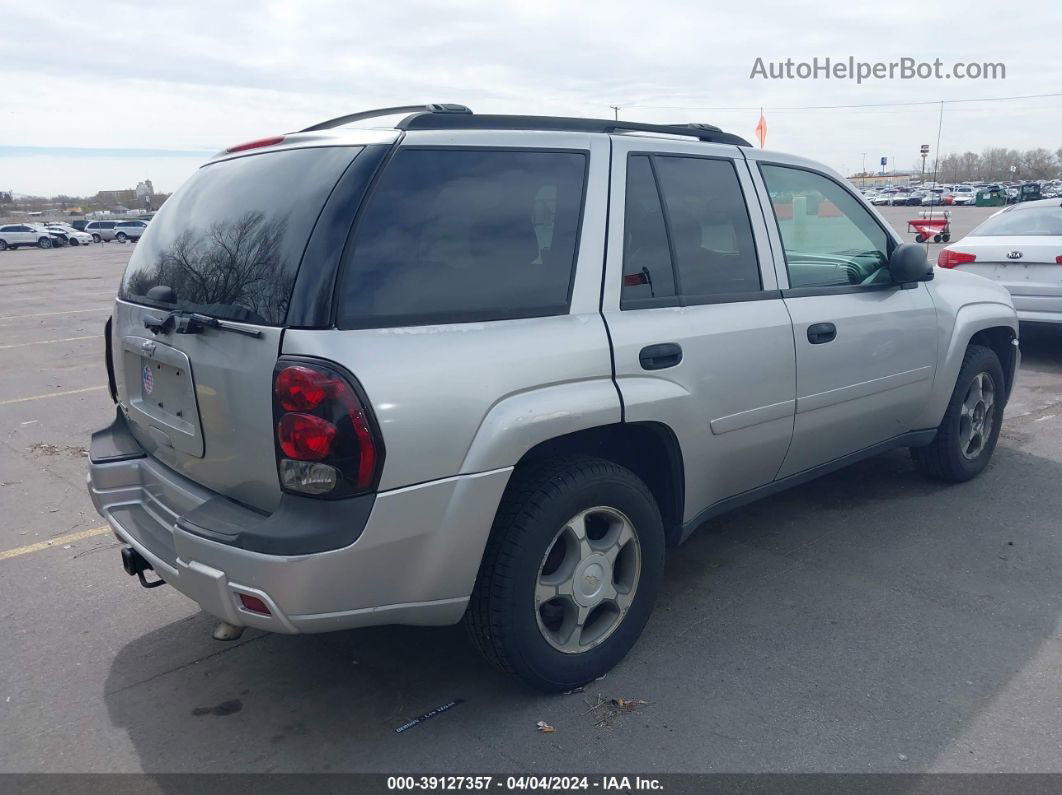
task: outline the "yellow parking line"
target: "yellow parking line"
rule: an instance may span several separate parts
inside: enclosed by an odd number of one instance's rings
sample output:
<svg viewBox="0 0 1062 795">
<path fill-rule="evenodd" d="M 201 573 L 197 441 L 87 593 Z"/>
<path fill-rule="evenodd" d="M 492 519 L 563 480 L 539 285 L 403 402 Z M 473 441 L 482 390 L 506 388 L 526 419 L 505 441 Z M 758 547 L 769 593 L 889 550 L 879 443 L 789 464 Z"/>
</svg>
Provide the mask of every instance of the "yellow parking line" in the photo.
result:
<svg viewBox="0 0 1062 795">
<path fill-rule="evenodd" d="M 39 551 L 58 545 L 69 544 L 77 541 L 111 532 L 110 525 L 102 525 L 102 526 L 74 532 L 52 538 L 48 540 L 0 552 L 0 561 Z"/>
<path fill-rule="evenodd" d="M 28 318 L 50 316 L 63 315 L 90 312 L 112 311 L 112 307 L 105 307 L 103 308 L 89 308 L 76 310 L 36 313 L 18 315 L 0 316 L 0 321 Z"/>
<path fill-rule="evenodd" d="M 5 345 L 0 345 L 0 350 L 24 347 L 41 344 L 50 344 L 66 342 L 100 338 L 100 335 L 88 335 L 75 337 L 40 341 L 28 342 Z"/>
<path fill-rule="evenodd" d="M 76 394 L 105 389 L 106 387 L 101 385 L 79 389 L 50 393 L 22 398 L 10 399 L 0 401 L 0 406 L 20 403 L 61 396 Z"/>
</svg>

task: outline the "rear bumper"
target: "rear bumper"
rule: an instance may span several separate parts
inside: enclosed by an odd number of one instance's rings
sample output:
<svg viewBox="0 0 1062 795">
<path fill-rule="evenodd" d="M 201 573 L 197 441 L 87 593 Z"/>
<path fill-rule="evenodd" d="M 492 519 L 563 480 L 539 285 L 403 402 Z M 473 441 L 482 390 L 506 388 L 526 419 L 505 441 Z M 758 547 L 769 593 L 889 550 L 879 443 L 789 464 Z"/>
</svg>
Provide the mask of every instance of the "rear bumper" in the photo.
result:
<svg viewBox="0 0 1062 795">
<path fill-rule="evenodd" d="M 460 620 L 471 593 L 489 530 L 512 468 L 454 477 L 378 494 L 362 531 L 348 546 L 310 554 L 268 554 L 217 541 L 181 527 L 183 518 L 220 497 L 131 447 L 128 439 L 107 438 L 110 446 L 94 443 L 87 477 L 89 493 L 97 510 L 110 524 L 118 538 L 145 556 L 160 577 L 212 614 L 233 624 L 284 633 L 320 632 L 380 624 L 450 625 Z M 255 595 L 269 607 L 269 616 L 244 609 L 239 594 Z"/>
<path fill-rule="evenodd" d="M 1018 319 L 1022 322 L 1051 323 L 1057 324 L 1062 322 L 1062 295 L 1023 295 L 1014 287 L 1007 285 L 1011 293 Z"/>
</svg>

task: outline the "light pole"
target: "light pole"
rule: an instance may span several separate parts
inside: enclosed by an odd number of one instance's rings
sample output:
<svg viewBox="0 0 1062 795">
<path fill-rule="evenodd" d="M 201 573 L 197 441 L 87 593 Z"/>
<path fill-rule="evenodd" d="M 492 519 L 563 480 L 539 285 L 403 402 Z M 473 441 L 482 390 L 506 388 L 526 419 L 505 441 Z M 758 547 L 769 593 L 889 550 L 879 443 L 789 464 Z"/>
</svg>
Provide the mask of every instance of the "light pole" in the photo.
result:
<svg viewBox="0 0 1062 795">
<path fill-rule="evenodd" d="M 861 172 L 862 186 L 865 190 L 866 166 L 865 168 L 866 158 L 866 154 L 865 151 L 862 155 L 862 167 Z"/>
<path fill-rule="evenodd" d="M 614 112 L 614 119 L 618 121 L 618 114 L 620 107 L 619 105 L 610 105 L 610 108 L 612 108 Z"/>
</svg>

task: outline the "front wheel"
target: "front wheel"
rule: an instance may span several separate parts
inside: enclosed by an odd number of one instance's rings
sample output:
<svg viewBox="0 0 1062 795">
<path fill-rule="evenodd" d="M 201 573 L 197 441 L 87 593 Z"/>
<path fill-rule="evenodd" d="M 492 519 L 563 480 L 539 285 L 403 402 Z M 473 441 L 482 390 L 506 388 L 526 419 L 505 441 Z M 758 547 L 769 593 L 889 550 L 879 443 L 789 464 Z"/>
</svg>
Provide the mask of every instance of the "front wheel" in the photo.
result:
<svg viewBox="0 0 1062 795">
<path fill-rule="evenodd" d="M 927 446 L 911 449 L 912 458 L 921 471 L 935 479 L 955 483 L 967 481 L 979 474 L 988 464 L 997 442 L 1001 427 L 1006 387 L 1002 367 L 998 357 L 990 348 L 978 345 L 969 345 L 951 399 L 933 442 Z"/>
<path fill-rule="evenodd" d="M 0 251 L 4 251 L 8 249 L 8 245 L 6 241 L 0 239 Z"/>
<path fill-rule="evenodd" d="M 926 239 L 926 237 L 925 236 L 921 234 L 917 234 L 915 238 L 915 242 L 918 243 L 924 243 Z"/>
<path fill-rule="evenodd" d="M 651 612 L 663 573 L 665 544 L 662 520 L 655 500 L 645 484 L 629 470 L 602 459 L 578 456 L 539 463 L 515 473 L 502 499 L 464 622 L 475 645 L 490 662 L 537 688 L 551 692 L 566 691 L 599 677 L 621 661 L 637 640 Z"/>
</svg>

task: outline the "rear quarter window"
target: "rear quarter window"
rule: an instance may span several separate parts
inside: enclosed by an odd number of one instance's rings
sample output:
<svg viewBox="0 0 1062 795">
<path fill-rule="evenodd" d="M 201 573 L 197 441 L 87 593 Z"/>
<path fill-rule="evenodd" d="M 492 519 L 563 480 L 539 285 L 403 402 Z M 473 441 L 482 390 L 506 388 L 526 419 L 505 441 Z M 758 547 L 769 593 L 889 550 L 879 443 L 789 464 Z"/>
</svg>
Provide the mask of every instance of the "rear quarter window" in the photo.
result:
<svg viewBox="0 0 1062 795">
<path fill-rule="evenodd" d="M 345 169 L 363 148 L 359 147 L 321 147 L 277 151 L 240 157 L 204 166 L 167 201 L 142 234 L 124 275 L 120 295 L 123 299 L 168 309 L 183 309 L 230 320 L 267 325 L 283 325 L 302 256 L 321 209 Z M 171 287 L 177 301 L 162 302 L 148 295 L 154 287 Z"/>
<path fill-rule="evenodd" d="M 357 223 L 354 239 L 344 264 L 337 299 L 337 324 L 341 329 L 497 320 L 563 314 L 568 311 L 583 201 L 588 153 L 551 150 L 401 149 L 382 173 Z"/>
</svg>

